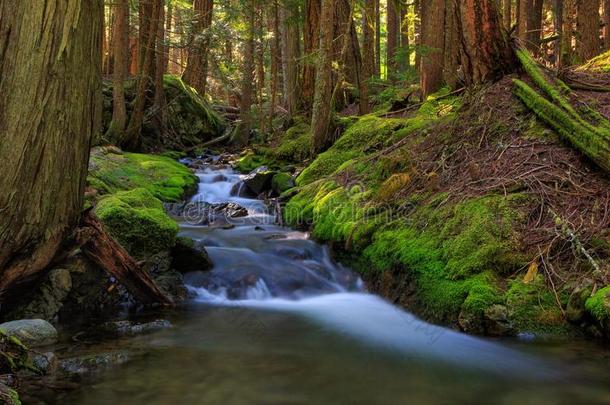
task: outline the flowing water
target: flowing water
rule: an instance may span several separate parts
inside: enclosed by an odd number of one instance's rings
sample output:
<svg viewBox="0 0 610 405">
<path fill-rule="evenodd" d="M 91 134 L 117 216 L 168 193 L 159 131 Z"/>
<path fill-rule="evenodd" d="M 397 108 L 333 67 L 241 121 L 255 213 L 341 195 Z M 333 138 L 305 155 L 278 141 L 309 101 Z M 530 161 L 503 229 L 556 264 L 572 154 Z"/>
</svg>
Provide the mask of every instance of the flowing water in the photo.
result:
<svg viewBox="0 0 610 405">
<path fill-rule="evenodd" d="M 367 293 L 362 281 L 348 269 L 334 262 L 327 248 L 310 240 L 307 234 L 278 226 L 262 201 L 232 195 L 243 177 L 228 167 L 209 167 L 199 173 L 200 189 L 194 200 L 212 203 L 234 202 L 248 209 L 248 216 L 232 220 L 234 227 L 192 225 L 186 219 L 181 225 L 181 234 L 204 243 L 215 265 L 213 271 L 189 274 L 187 280 L 193 299 L 185 311 L 167 314 L 175 327 L 154 334 L 129 339 L 123 347 L 137 349 L 138 355 L 121 367 L 100 375 L 98 379 L 61 398 L 63 404 L 390 404 L 468 403 L 472 404 L 573 403 L 610 403 L 610 355 L 606 349 L 587 342 L 566 342 L 510 340 L 495 341 L 469 336 L 426 323 L 375 295 Z"/>
</svg>

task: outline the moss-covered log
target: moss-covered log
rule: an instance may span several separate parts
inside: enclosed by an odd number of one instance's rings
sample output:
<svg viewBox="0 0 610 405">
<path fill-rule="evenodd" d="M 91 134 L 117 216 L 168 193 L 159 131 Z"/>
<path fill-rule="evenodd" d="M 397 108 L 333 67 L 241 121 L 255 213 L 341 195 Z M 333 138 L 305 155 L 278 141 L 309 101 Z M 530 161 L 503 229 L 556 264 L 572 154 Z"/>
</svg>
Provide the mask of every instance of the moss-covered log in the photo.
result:
<svg viewBox="0 0 610 405">
<path fill-rule="evenodd" d="M 564 139 L 606 171 L 610 171 L 610 122 L 598 112 L 586 106 L 577 109 L 570 103 L 571 90 L 561 81 L 546 74 L 526 50 L 517 49 L 516 53 L 525 71 L 538 90 L 519 79 L 514 80 L 516 96 L 542 120 L 558 132 Z"/>
</svg>

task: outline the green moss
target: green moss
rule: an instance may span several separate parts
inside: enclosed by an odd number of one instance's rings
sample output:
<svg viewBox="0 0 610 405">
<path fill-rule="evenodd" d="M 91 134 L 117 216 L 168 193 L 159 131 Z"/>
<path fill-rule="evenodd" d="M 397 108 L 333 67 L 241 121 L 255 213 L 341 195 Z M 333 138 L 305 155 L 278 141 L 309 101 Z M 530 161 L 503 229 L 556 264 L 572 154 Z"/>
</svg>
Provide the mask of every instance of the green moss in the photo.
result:
<svg viewBox="0 0 610 405">
<path fill-rule="evenodd" d="M 271 158 L 264 154 L 258 154 L 251 150 L 248 150 L 239 158 L 235 164 L 234 168 L 242 173 L 249 173 L 258 168 L 262 166 L 265 166 L 271 169 L 274 169 L 278 167 L 278 164 Z"/>
<path fill-rule="evenodd" d="M 88 181 L 89 186 L 96 189 L 102 195 L 137 188 L 144 188 L 151 192 L 157 198 L 165 202 L 177 202 L 196 191 L 198 181 L 196 176 L 186 167 L 168 157 L 153 155 L 126 153 L 122 154 L 106 153 L 97 153 L 92 153 Z"/>
<path fill-rule="evenodd" d="M 102 221 L 110 233 L 114 237 L 128 250 L 130 254 L 138 258 L 144 258 L 162 251 L 170 249 L 174 246 L 179 226 L 165 214 L 162 202 L 156 198 L 151 192 L 143 188 L 139 188 L 131 191 L 119 192 L 101 199 L 95 209 L 97 215 Z"/>
<path fill-rule="evenodd" d="M 293 179 L 291 175 L 287 173 L 277 173 L 272 179 L 272 189 L 278 193 L 281 194 L 290 189 L 294 187 L 294 183 Z"/>
<path fill-rule="evenodd" d="M 579 68 L 579 70 L 588 70 L 604 72 L 610 72 L 610 50 L 592 59 Z"/>
<path fill-rule="evenodd" d="M 311 156 L 312 144 L 312 137 L 310 127 L 306 122 L 298 122 L 297 124 L 288 129 L 278 142 L 278 146 L 270 150 L 270 153 L 277 159 L 282 161 L 297 162 L 301 162 L 307 159 Z"/>
<path fill-rule="evenodd" d="M 179 151 L 166 151 L 162 153 L 161 156 L 167 157 L 173 160 L 177 160 L 183 158 L 187 156 L 185 152 Z"/>
<path fill-rule="evenodd" d="M 590 298 L 586 302 L 585 306 L 587 311 L 598 321 L 603 324 L 607 324 L 610 320 L 610 285 L 598 291 Z"/>
<path fill-rule="evenodd" d="M 559 333 L 565 330 L 565 324 L 561 310 L 558 305 L 557 300 L 553 292 L 546 286 L 542 277 L 538 275 L 534 281 L 526 284 L 521 279 L 517 279 L 510 282 L 509 288 L 506 294 L 506 304 L 509 314 L 511 320 L 519 330 L 524 331 L 543 333 Z M 560 294 L 559 296 L 563 306 L 567 301 L 568 297 L 564 294 Z"/>
</svg>

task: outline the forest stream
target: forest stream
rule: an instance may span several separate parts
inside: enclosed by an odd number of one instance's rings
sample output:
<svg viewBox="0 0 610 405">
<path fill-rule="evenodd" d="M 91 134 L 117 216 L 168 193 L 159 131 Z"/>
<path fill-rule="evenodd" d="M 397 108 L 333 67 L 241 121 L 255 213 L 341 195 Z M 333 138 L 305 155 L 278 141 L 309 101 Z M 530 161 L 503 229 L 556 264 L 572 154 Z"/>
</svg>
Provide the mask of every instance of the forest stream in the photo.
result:
<svg viewBox="0 0 610 405">
<path fill-rule="evenodd" d="M 264 202 L 234 195 L 243 176 L 224 166 L 210 166 L 198 172 L 199 192 L 192 200 L 212 203 L 233 202 L 248 209 L 248 215 L 234 220 L 232 225 L 219 227 L 191 225 L 188 217 L 181 225 L 182 234 L 204 243 L 215 266 L 210 272 L 190 273 L 186 279 L 193 298 L 185 310 L 165 314 L 174 327 L 153 334 L 125 339 L 110 345 L 132 354 L 131 360 L 86 382 L 82 381 L 77 389 L 49 400 L 64 404 L 138 404 L 259 403 L 263 404 L 346 403 L 354 404 L 439 403 L 523 403 L 608 403 L 610 353 L 589 341 L 542 341 L 524 336 L 518 339 L 492 340 L 470 336 L 426 323 L 368 291 L 359 277 L 332 259 L 328 248 L 310 240 L 307 234 L 279 226 Z M 108 350 L 108 343 L 87 350 Z"/>
</svg>

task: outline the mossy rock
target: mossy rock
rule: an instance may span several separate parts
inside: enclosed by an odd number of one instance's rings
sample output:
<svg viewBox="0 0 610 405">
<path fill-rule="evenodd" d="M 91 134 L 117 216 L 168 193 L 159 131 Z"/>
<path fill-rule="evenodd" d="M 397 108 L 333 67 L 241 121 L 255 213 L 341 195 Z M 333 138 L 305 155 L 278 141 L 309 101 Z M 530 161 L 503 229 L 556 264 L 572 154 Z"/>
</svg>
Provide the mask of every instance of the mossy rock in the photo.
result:
<svg viewBox="0 0 610 405">
<path fill-rule="evenodd" d="M 96 189 L 99 195 L 111 194 L 120 191 L 131 190 L 137 188 L 144 188 L 151 192 L 154 196 L 164 202 L 178 202 L 195 193 L 197 189 L 198 179 L 189 168 L 168 157 L 155 155 L 130 153 L 109 153 L 101 148 L 94 148 L 90 160 L 88 182 L 89 187 Z"/>
<path fill-rule="evenodd" d="M 139 188 L 131 191 L 119 192 L 102 199 L 95 208 L 95 212 L 109 231 L 128 251 L 132 255 L 138 258 L 143 258 L 170 249 L 174 246 L 179 226 L 170 218 L 165 213 L 162 202 L 146 189 Z"/>
<path fill-rule="evenodd" d="M 599 290 L 587 300 L 585 306 L 588 313 L 596 320 L 606 336 L 610 336 L 610 286 L 608 286 Z"/>
<path fill-rule="evenodd" d="M 276 195 L 280 195 L 287 191 L 291 189 L 296 185 L 293 178 L 290 174 L 286 173 L 278 173 L 273 176 L 271 185 L 272 189 Z"/>
</svg>

